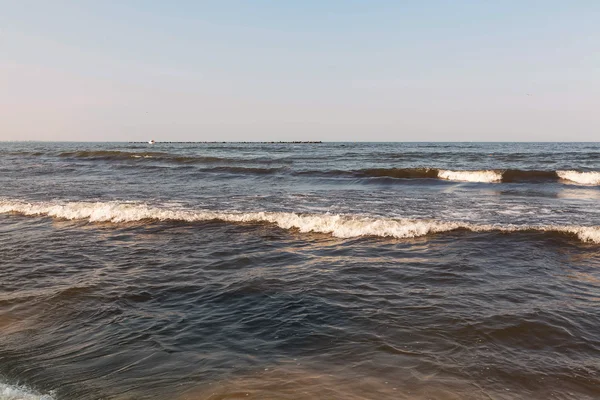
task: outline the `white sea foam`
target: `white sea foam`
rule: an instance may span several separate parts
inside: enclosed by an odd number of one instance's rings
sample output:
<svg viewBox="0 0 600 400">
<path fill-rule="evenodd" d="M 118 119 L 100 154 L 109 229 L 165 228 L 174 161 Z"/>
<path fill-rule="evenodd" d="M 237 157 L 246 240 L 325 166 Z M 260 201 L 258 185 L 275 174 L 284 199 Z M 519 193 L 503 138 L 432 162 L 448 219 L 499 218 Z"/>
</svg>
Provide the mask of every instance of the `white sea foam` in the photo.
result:
<svg viewBox="0 0 600 400">
<path fill-rule="evenodd" d="M 571 170 L 565 171 L 556 171 L 557 174 L 561 179 L 579 184 L 586 185 L 600 185 L 600 172 L 582 172 Z"/>
<path fill-rule="evenodd" d="M 14 386 L 5 384 L 0 381 L 0 400 L 53 400 L 54 398 L 49 395 L 41 395 L 34 392 L 25 387 L 21 386 Z"/>
<path fill-rule="evenodd" d="M 139 203 L 99 202 L 66 202 L 62 203 L 44 202 L 30 203 L 19 201 L 5 201 L 0 201 L 0 213 L 16 213 L 33 216 L 46 216 L 70 220 L 86 220 L 92 222 L 101 222 L 122 223 L 149 220 L 194 222 L 216 220 L 235 223 L 270 223 L 284 229 L 296 229 L 302 232 L 326 233 L 338 238 L 348 238 L 364 236 L 372 236 L 402 238 L 412 238 L 434 233 L 448 232 L 459 229 L 464 229 L 479 232 L 494 231 L 507 232 L 527 231 L 532 230 L 561 232 L 575 235 L 584 242 L 600 243 L 600 227 L 565 226 L 551 225 L 502 225 L 476 224 L 467 222 L 432 220 L 397 219 L 354 215 L 316 214 L 306 214 L 287 212 L 226 212 L 154 207 Z"/>
<path fill-rule="evenodd" d="M 502 179 L 502 174 L 503 173 L 491 170 L 467 171 L 439 170 L 438 173 L 438 177 L 441 179 L 463 182 L 485 182 L 489 183 L 494 182 L 500 182 Z"/>
<path fill-rule="evenodd" d="M 585 242 L 589 242 L 596 243 L 600 244 L 600 227 L 570 227 L 562 230 L 565 232 L 575 234 L 579 239 Z"/>
</svg>

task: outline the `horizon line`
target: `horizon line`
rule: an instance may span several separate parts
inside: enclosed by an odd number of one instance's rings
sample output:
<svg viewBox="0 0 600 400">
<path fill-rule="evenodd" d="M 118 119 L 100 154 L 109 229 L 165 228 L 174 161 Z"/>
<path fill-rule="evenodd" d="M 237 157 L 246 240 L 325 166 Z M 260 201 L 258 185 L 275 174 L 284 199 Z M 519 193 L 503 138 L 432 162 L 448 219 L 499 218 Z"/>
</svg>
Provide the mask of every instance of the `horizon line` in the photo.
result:
<svg viewBox="0 0 600 400">
<path fill-rule="evenodd" d="M 336 143 L 600 143 L 600 141 L 415 141 L 411 140 L 401 141 L 326 141 L 319 140 L 301 141 L 286 141 L 264 140 L 258 140 L 244 141 L 240 140 L 238 141 L 155 141 L 153 145 L 160 144 L 219 144 L 234 143 L 238 144 L 242 143 L 251 144 L 313 144 Z M 0 143 L 109 143 L 132 144 L 151 144 L 146 141 L 89 141 L 67 140 L 52 141 L 50 140 L 0 140 Z"/>
</svg>

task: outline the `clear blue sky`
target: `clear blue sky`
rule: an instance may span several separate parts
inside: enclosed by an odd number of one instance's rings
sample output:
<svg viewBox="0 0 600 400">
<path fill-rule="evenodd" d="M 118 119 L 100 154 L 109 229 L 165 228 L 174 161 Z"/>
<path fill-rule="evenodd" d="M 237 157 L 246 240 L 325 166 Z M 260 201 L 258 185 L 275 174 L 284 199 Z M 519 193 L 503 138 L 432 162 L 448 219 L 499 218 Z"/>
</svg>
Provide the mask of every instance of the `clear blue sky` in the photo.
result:
<svg viewBox="0 0 600 400">
<path fill-rule="evenodd" d="M 509 0 L 385 1 L 325 0 L 283 1 L 279 0 L 151 1 L 60 1 L 0 0 L 0 140 L 212 140 L 448 141 L 453 140 L 507 141 L 520 140 L 597 141 L 600 137 L 600 1 Z"/>
</svg>

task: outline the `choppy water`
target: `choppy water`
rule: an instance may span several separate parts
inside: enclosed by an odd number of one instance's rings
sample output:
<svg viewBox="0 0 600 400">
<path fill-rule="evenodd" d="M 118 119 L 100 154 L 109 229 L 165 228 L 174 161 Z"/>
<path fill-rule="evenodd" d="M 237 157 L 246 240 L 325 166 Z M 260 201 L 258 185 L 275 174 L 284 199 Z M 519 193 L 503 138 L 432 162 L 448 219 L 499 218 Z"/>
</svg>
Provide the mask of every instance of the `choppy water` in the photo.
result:
<svg viewBox="0 0 600 400">
<path fill-rule="evenodd" d="M 244 144 L 2 143 L 0 150 L 0 399 L 331 399 L 600 399 L 600 143 L 557 144 L 399 143 Z"/>
</svg>

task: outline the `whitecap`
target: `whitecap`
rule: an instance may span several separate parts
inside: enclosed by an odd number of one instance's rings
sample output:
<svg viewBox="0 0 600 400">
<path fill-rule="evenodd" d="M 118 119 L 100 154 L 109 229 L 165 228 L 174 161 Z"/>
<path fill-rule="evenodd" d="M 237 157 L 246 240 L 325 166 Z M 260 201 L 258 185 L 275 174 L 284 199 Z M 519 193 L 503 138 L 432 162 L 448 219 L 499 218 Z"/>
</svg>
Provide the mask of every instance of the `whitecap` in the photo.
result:
<svg viewBox="0 0 600 400">
<path fill-rule="evenodd" d="M 438 173 L 438 178 L 452 181 L 467 182 L 486 182 L 484 183 L 500 182 L 502 179 L 502 173 L 497 171 L 489 170 L 467 171 L 439 170 Z"/>
<path fill-rule="evenodd" d="M 556 172 L 559 177 L 560 178 L 568 182 L 573 182 L 577 184 L 586 185 L 600 185 L 600 172 L 590 171 L 592 172 L 582 172 L 571 170 L 565 170 L 563 171 L 558 171 Z"/>
<path fill-rule="evenodd" d="M 69 220 L 86 220 L 90 222 L 103 222 L 118 223 L 137 222 L 146 220 L 196 222 L 215 220 L 236 223 L 270 223 L 284 229 L 294 229 L 306 233 L 310 232 L 330 234 L 335 237 L 344 238 L 371 236 L 402 238 L 413 238 L 435 233 L 447 232 L 462 229 L 478 232 L 497 231 L 503 232 L 532 231 L 551 231 L 572 234 L 585 242 L 600 243 L 600 227 L 592 226 L 534 225 L 502 225 L 478 224 L 469 222 L 422 219 L 402 219 L 342 214 L 310 214 L 290 212 L 234 212 L 184 209 L 178 208 L 156 207 L 141 203 L 99 202 L 37 202 L 33 203 L 2 200 L 0 204 L 0 213 L 16 213 L 33 216 L 46 216 Z"/>
</svg>

